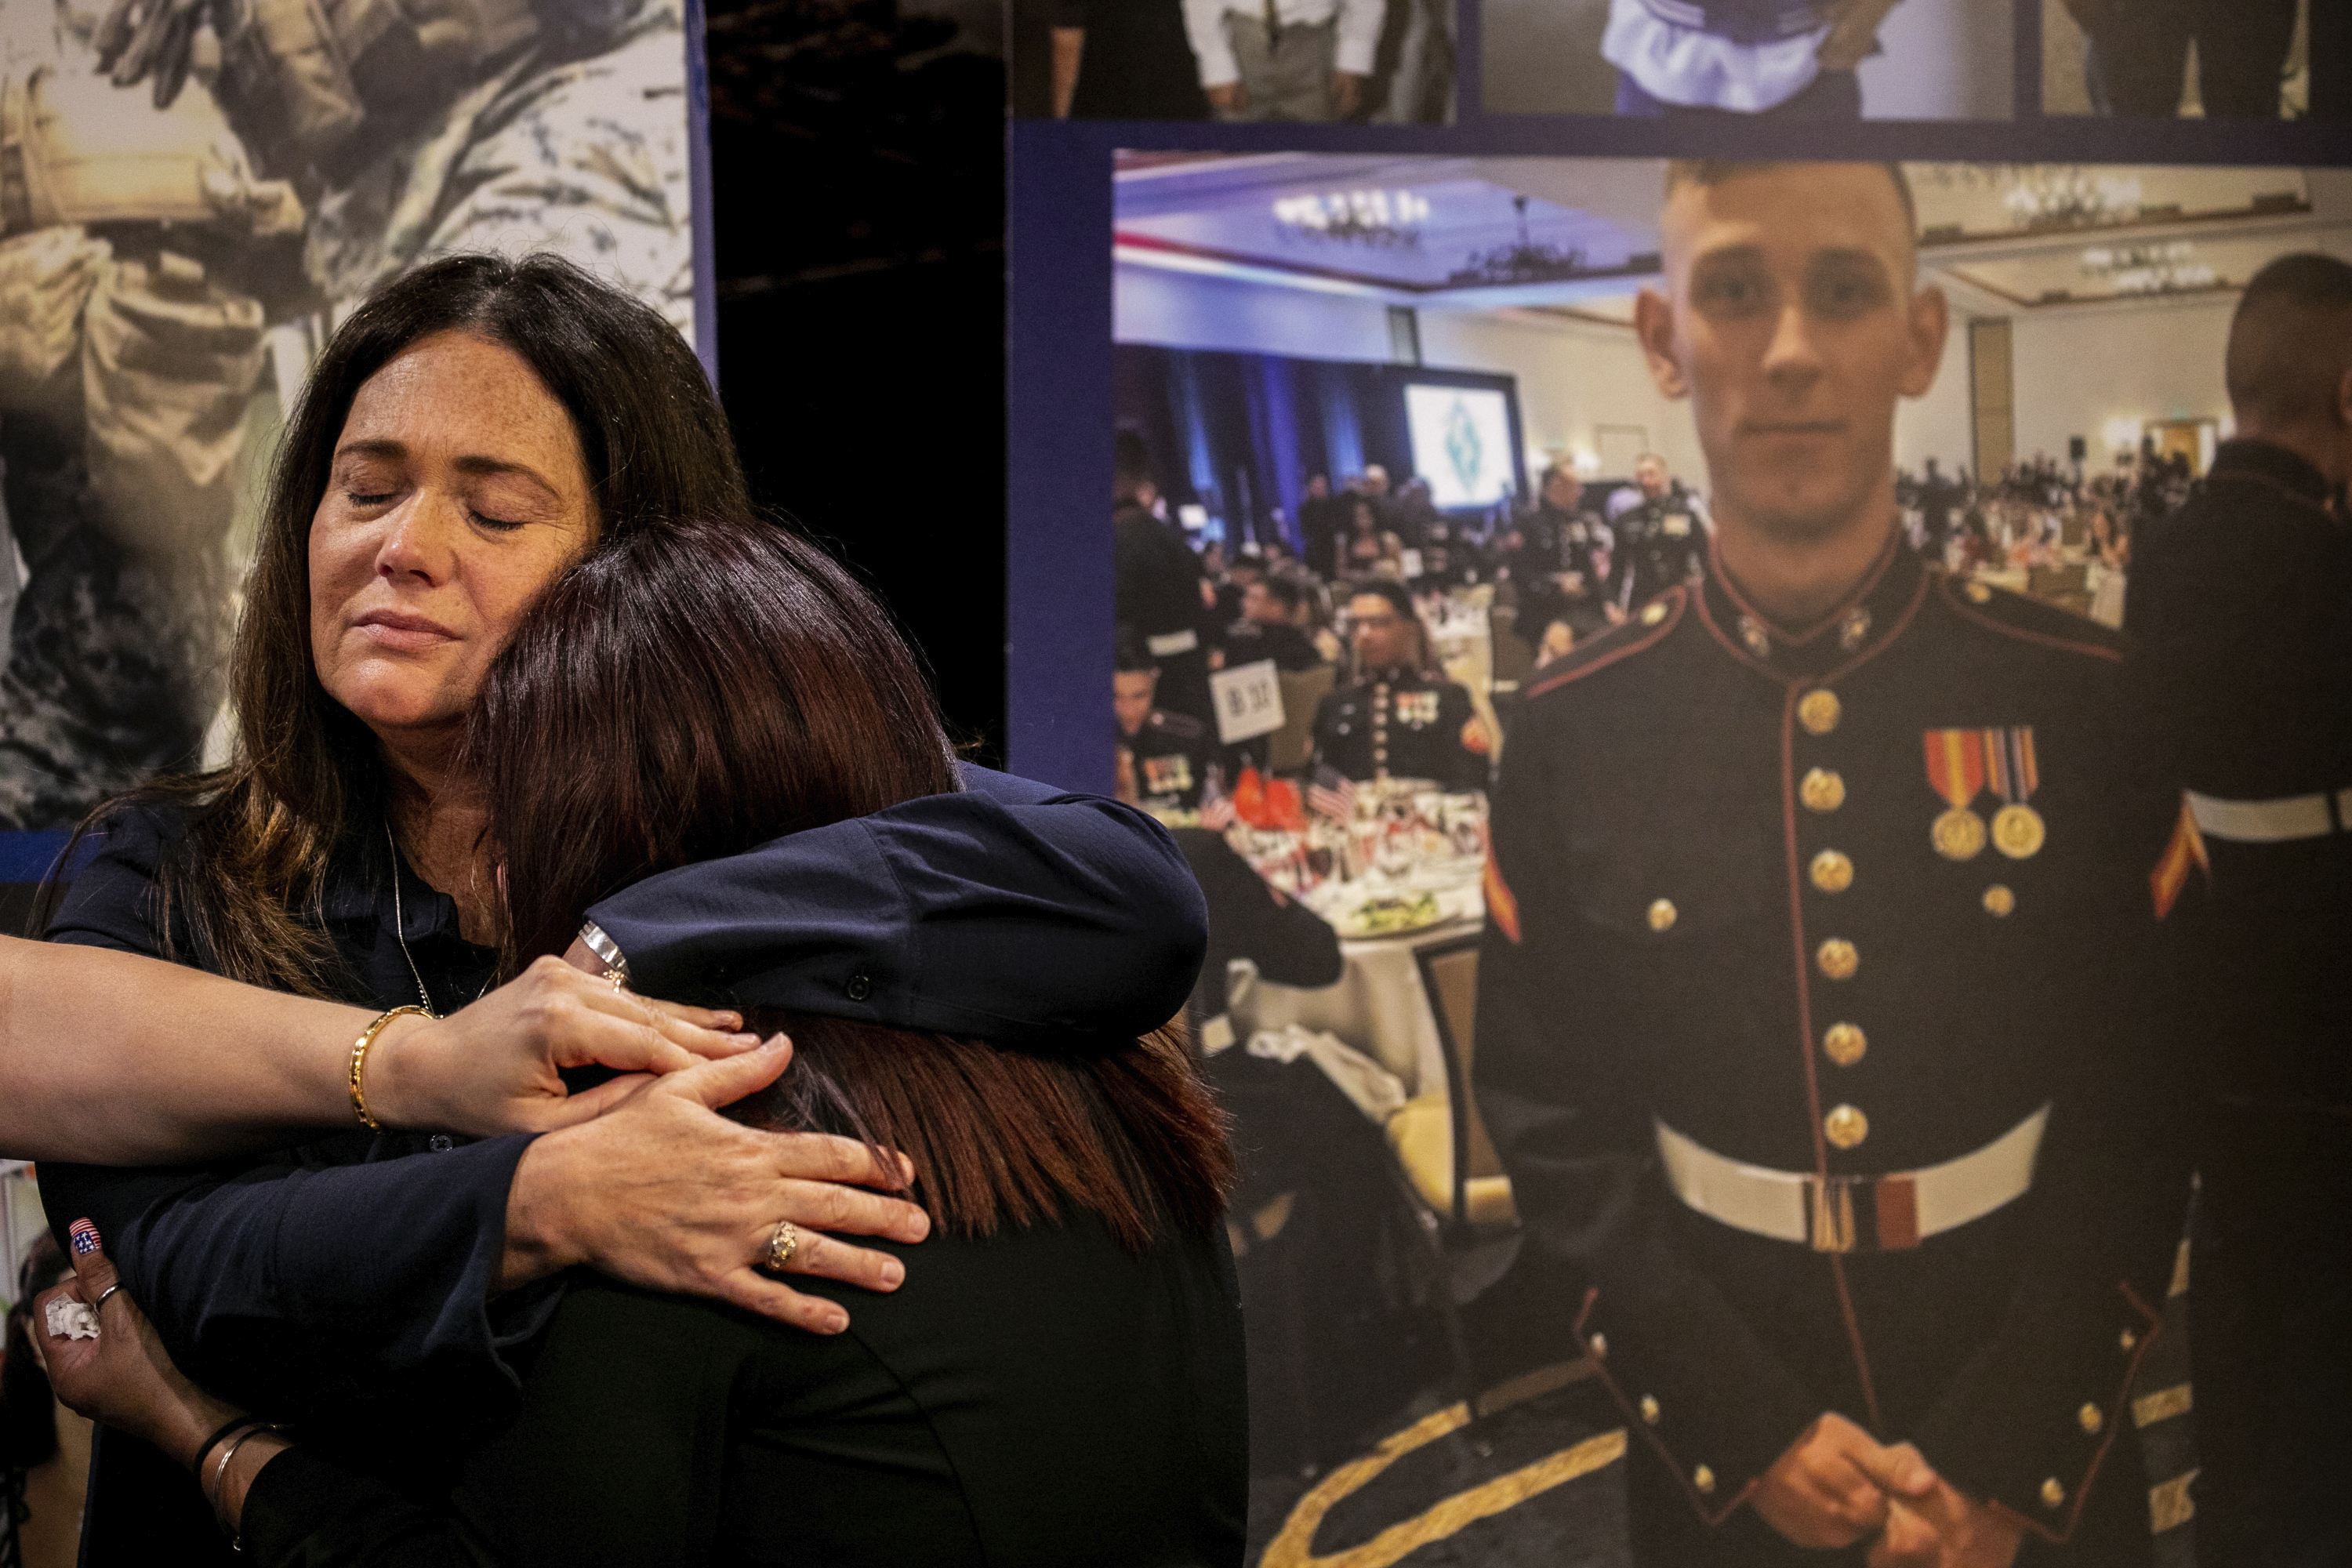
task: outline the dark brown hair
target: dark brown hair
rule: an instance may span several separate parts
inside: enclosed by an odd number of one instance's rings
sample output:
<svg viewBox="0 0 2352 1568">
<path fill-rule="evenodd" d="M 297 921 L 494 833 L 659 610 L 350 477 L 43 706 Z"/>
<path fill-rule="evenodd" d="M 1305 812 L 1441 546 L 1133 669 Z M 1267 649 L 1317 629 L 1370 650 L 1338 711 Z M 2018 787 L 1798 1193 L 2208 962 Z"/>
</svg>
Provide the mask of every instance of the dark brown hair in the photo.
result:
<svg viewBox="0 0 2352 1568">
<path fill-rule="evenodd" d="M 2337 416 L 2344 376 L 2352 366 L 2352 264 L 2320 253 L 2295 253 L 2272 259 L 2249 280 L 2234 312 L 2226 353 L 2225 377 L 2228 394 L 2241 423 L 2273 432 L 2307 424 L 2332 425 Z"/>
<path fill-rule="evenodd" d="M 159 875 L 166 949 L 184 930 L 205 966 L 238 979 L 302 994 L 336 995 L 349 987 L 320 925 L 319 907 L 330 862 L 341 851 L 375 862 L 386 779 L 374 735 L 320 685 L 310 652 L 308 538 L 349 410 L 362 384 L 411 345 L 443 331 L 466 331 L 519 355 L 568 413 L 585 463 L 597 548 L 612 545 L 675 517 L 741 513 L 747 492 L 727 426 L 700 365 L 675 329 L 651 308 L 558 257 L 456 256 L 415 269 L 381 288 L 335 331 L 278 439 L 228 675 L 236 726 L 232 761 L 219 772 L 165 782 L 127 798 L 184 803 L 190 811 L 189 834 Z M 85 833 L 121 802 L 110 802 L 83 825 Z"/>
<path fill-rule="evenodd" d="M 820 550 L 787 530 L 754 521 L 717 521 L 640 531 L 579 562 L 543 594 L 490 668 L 469 722 L 466 754 L 482 789 L 508 893 L 508 970 L 569 945 L 588 906 L 644 876 L 957 786 L 950 744 L 913 656 L 878 605 Z M 947 1230 L 977 1236 L 1042 1222 L 1072 1206 L 1094 1212 L 1126 1245 L 1140 1249 L 1168 1224 L 1196 1231 L 1215 1220 L 1233 1174 L 1221 1117 L 1173 1035 L 1111 1042 L 1081 1056 L 1046 1056 L 856 1021 L 747 1008 L 755 1027 L 792 1033 L 797 1058 L 778 1086 L 740 1110 L 754 1124 L 832 1131 L 907 1153 L 927 1207 Z"/>
</svg>

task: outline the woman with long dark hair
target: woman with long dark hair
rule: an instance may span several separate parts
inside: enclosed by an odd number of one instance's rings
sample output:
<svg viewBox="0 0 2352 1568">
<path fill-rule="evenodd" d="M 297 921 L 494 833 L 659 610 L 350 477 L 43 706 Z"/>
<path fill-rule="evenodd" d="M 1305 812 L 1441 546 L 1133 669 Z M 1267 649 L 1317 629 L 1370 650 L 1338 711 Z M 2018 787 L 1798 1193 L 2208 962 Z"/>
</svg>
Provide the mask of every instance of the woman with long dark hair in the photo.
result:
<svg viewBox="0 0 2352 1568">
<path fill-rule="evenodd" d="M 737 950 L 705 994 L 795 1040 L 793 1072 L 738 1113 L 761 1125 L 831 1131 L 908 1156 L 915 1192 L 941 1226 L 904 1291 L 859 1306 L 851 1333 L 820 1340 L 698 1302 L 600 1282 L 570 1291 L 527 1378 L 520 1415 L 468 1456 L 446 1504 L 421 1503 L 339 1458 L 338 1422 L 289 1436 L 230 1430 L 202 1479 L 249 1560 L 287 1564 L 472 1563 L 1238 1563 L 1247 1473 L 1238 1302 L 1220 1217 L 1231 1171 L 1221 1119 L 1172 1034 L 1103 1039 L 1088 1053 L 1053 1055 L 785 1006 L 757 951 Z M 876 606 L 818 551 L 787 532 L 727 522 L 641 534 L 572 568 L 526 618 L 491 670 L 467 733 L 505 889 L 509 968 L 567 944 L 584 908 L 630 884 L 793 830 L 859 816 L 940 788 L 951 761 L 921 675 Z M 111 1306 L 98 1342 L 51 1341 L 61 1396 L 152 1437 L 184 1464 L 242 1412 L 139 1360 L 158 1352 L 128 1303 Z M 617 719 L 592 693 L 618 689 L 662 693 Z M 107 1284 L 93 1247 L 80 1289 L 93 1301 Z"/>
<path fill-rule="evenodd" d="M 48 1212 L 95 1219 L 175 1356 L 222 1390 L 284 1411 L 362 1404 L 384 1450 L 429 1451 L 431 1431 L 510 1403 L 519 1364 L 576 1263 L 653 1288 L 702 1293 L 822 1332 L 847 1325 L 841 1301 L 793 1289 L 757 1266 L 792 1231 L 791 1275 L 892 1289 L 905 1266 L 840 1234 L 919 1238 L 928 1224 L 916 1206 L 873 1191 L 896 1173 L 853 1141 L 760 1132 L 717 1118 L 711 1108 L 774 1079 L 785 1058 L 769 1050 L 677 1073 L 593 1121 L 545 1134 L 462 1142 L 449 1121 L 378 1135 L 385 1066 L 423 1054 L 428 1034 L 481 1010 L 561 1020 L 594 1011 L 660 1026 L 649 1005 L 684 977 L 680 954 L 754 941 L 788 995 L 826 996 L 911 1026 L 990 1028 L 1045 1048 L 1151 1027 L 1181 1007 L 1201 946 L 1199 898 L 1166 836 L 1131 812 L 941 760 L 931 788 L 867 819 L 803 832 L 599 902 L 570 951 L 593 975 L 549 959 L 497 987 L 500 913 L 481 783 L 460 745 L 485 672 L 528 607 L 565 569 L 697 516 L 745 514 L 744 486 L 722 416 L 693 354 L 653 310 L 555 258 L 454 258 L 389 284 L 339 329 L 292 412 L 270 480 L 230 674 L 236 745 L 226 769 L 117 803 L 89 829 L 48 936 L 188 963 L 254 987 L 204 1016 L 215 1037 L 261 1031 L 289 993 L 365 1008 L 365 1028 L 320 1042 L 349 1097 L 339 1135 L 232 1164 L 131 1172 L 41 1162 Z M 200 1500 L 152 1454 L 101 1436 L 86 1562 L 199 1562 L 213 1552 Z M 10 1030 L 65 1047 L 82 1035 L 71 992 L 15 995 Z M 614 725 L 660 691 L 604 687 L 576 693 Z M 734 1028 L 736 1019 L 697 1014 L 670 1024 Z"/>
</svg>

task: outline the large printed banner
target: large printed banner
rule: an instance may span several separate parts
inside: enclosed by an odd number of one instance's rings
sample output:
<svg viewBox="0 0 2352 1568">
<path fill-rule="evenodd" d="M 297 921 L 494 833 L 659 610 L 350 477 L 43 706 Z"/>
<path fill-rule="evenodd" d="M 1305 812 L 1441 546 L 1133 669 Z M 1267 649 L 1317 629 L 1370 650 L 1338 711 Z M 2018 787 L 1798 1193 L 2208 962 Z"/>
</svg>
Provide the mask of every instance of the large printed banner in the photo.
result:
<svg viewBox="0 0 2352 1568">
<path fill-rule="evenodd" d="M 2345 938 L 2332 791 L 2352 785 L 2352 720 L 2283 718 L 2305 692 L 2346 691 L 2340 448 L 2285 433 L 2290 405 L 2338 431 L 2352 372 L 2352 155 L 2332 129 L 2349 64 L 2335 6 L 1479 0 L 1459 7 L 1460 113 L 1448 124 L 1019 124 L 1013 170 L 1012 765 L 1133 800 L 1176 830 L 1210 900 L 1211 956 L 1189 1018 L 1244 1163 L 1230 1228 L 1250 1331 L 1254 1561 L 1266 1564 L 1965 1563 L 2220 1563 L 2352 1550 L 2350 1363 L 2287 1324 L 2352 1302 L 2341 1268 L 2352 1165 L 2303 1152 L 2352 1108 L 2329 1062 L 2352 999 L 2287 955 Z M 1259 36 L 1372 27 L 1379 5 L 1145 6 L 1120 58 L 1259 89 Z M 2179 658 L 2189 626 L 2226 601 L 2241 618 Z"/>
<path fill-rule="evenodd" d="M 103 798 L 157 774 L 219 760 L 222 662 L 259 491 L 278 426 L 329 332 L 377 284 L 417 264 L 458 251 L 554 249 L 639 295 L 700 344 L 712 342 L 708 309 L 698 310 L 692 165 L 703 156 L 689 89 L 689 36 L 682 0 L 605 0 L 563 5 L 487 0 L 426 6 L 278 0 L 220 6 L 0 2 L 0 106 L 6 172 L 0 186 L 0 876 L 18 884 L 40 875 L 64 830 Z"/>
</svg>

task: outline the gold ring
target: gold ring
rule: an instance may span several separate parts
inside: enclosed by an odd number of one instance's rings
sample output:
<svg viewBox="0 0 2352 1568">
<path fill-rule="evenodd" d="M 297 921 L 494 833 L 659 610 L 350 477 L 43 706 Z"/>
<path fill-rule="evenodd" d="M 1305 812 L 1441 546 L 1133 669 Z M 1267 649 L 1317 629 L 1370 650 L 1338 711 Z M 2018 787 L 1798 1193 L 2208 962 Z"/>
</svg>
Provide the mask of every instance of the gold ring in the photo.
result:
<svg viewBox="0 0 2352 1568">
<path fill-rule="evenodd" d="M 764 1266 L 772 1273 L 784 1272 L 800 1245 L 800 1234 L 790 1221 L 782 1221 L 777 1225 L 767 1244 Z"/>
</svg>

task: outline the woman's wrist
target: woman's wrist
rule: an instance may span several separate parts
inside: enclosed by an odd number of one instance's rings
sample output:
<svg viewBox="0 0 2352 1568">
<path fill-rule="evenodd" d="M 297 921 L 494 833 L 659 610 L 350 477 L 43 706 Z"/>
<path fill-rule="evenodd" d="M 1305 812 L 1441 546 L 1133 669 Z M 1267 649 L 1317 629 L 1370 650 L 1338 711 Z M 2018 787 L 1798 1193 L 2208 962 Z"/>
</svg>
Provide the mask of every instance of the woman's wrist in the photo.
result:
<svg viewBox="0 0 2352 1568">
<path fill-rule="evenodd" d="M 566 1173 L 567 1156 L 580 1141 L 580 1128 L 542 1134 L 530 1142 L 515 1169 L 507 1204 L 505 1246 L 496 1290 L 510 1290 L 589 1260 L 573 1241 L 568 1219 L 568 1199 L 589 1176 L 586 1170 Z"/>
<path fill-rule="evenodd" d="M 132 1435 L 142 1436 L 180 1468 L 192 1468 L 202 1458 L 217 1457 L 217 1443 L 209 1456 L 200 1451 L 234 1422 L 247 1417 L 240 1407 L 215 1398 L 190 1384 L 176 1389 L 168 1407 L 159 1410 L 152 1430 Z"/>
<path fill-rule="evenodd" d="M 208 1474 L 198 1478 L 214 1510 L 215 1519 L 235 1542 L 243 1534 L 245 1510 L 249 1493 L 261 1470 L 274 1458 L 294 1445 L 277 1428 L 264 1428 L 240 1438 L 216 1479 Z"/>
<path fill-rule="evenodd" d="M 425 1047 L 438 1020 L 425 1015 L 413 1013 L 391 1020 L 379 1031 L 366 1056 L 363 1088 L 370 1112 L 385 1127 L 414 1129 L 448 1125 L 451 1121 L 434 1095 L 429 1053 Z"/>
</svg>

